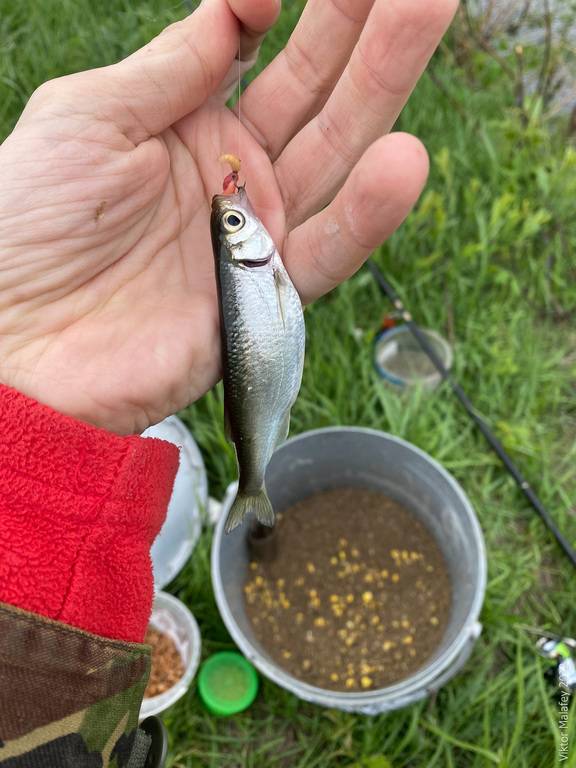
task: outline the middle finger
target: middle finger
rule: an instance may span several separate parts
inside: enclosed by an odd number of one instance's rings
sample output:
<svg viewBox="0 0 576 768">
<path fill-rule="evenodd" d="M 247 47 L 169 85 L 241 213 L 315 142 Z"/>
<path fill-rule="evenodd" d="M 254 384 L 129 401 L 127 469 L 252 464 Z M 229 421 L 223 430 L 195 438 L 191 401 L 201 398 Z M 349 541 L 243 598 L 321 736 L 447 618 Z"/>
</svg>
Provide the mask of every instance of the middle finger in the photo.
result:
<svg viewBox="0 0 576 768">
<path fill-rule="evenodd" d="M 351 170 L 369 145 L 390 130 L 453 17 L 457 4 L 456 0 L 376 0 L 367 23 L 345 71 L 322 111 L 295 136 L 276 161 L 275 168 L 286 206 L 289 229 L 293 228 L 329 203 Z"/>
<path fill-rule="evenodd" d="M 321 109 L 342 72 L 359 37 L 374 0 L 309 0 L 297 26 L 286 46 L 246 90 L 242 97 L 242 117 L 252 129 L 274 161 L 297 131 Z"/>
</svg>

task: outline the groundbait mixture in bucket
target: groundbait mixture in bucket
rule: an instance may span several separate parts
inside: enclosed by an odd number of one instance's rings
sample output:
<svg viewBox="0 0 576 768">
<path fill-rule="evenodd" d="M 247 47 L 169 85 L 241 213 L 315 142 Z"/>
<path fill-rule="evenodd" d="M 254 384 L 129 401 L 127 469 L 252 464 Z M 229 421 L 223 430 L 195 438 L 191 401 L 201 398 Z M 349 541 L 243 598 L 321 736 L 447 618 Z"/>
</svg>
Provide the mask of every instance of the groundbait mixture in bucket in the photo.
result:
<svg viewBox="0 0 576 768">
<path fill-rule="evenodd" d="M 444 559 L 436 542 L 423 525 L 404 507 L 379 492 L 360 488 L 341 488 L 320 493 L 305 499 L 280 515 L 275 537 L 277 549 L 274 559 L 251 560 L 244 590 L 247 613 L 259 642 L 279 665 L 300 680 L 322 688 L 349 692 L 383 688 L 407 677 L 425 663 L 440 645 L 449 619 L 451 603 L 451 584 Z"/>
</svg>

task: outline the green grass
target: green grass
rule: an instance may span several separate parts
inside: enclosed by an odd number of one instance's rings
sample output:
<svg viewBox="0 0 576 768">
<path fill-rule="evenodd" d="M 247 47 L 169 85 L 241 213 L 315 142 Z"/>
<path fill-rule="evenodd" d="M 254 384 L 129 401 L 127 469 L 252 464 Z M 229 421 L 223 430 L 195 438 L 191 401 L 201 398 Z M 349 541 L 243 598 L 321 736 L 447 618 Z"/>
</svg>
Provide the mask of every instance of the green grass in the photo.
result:
<svg viewBox="0 0 576 768">
<path fill-rule="evenodd" d="M 416 443 L 452 471 L 473 501 L 487 539 L 490 578 L 482 618 L 484 632 L 463 672 L 429 701 L 386 716 L 368 718 L 311 707 L 264 680 L 258 703 L 234 720 L 217 720 L 205 713 L 193 691 L 165 717 L 171 736 L 171 766 L 313 768 L 327 765 L 374 768 L 482 768 L 545 768 L 559 764 L 555 688 L 547 680 L 526 625 L 575 634 L 574 572 L 445 387 L 430 397 L 418 392 L 401 396 L 383 387 L 372 368 L 371 339 L 388 307 L 367 274 L 363 272 L 306 312 L 308 343 L 303 388 L 293 414 L 292 433 L 329 425 L 354 424 L 386 430 Z M 513 107 L 512 88 L 493 61 L 476 51 L 463 62 L 456 56 L 458 32 L 433 60 L 434 80 L 424 77 L 399 125 L 422 137 L 432 157 L 431 178 L 419 206 L 395 236 L 374 255 L 421 324 L 441 331 L 455 346 L 455 371 L 478 409 L 493 426 L 572 542 L 576 542 L 576 405 L 576 279 L 574 201 L 576 194 L 576 149 L 566 140 L 563 126 L 547 123 L 534 102 L 527 126 Z M 62 73 L 111 62 L 144 42 L 167 22 L 186 13 L 186 5 L 155 0 L 33 1 L 0 0 L 0 136 L 8 133 L 31 90 L 43 80 Z M 231 646 L 214 604 L 209 577 L 210 532 L 204 534 L 192 560 L 171 587 L 191 607 L 200 623 L 205 654 Z M 203 450 L 213 496 L 219 496 L 234 476 L 233 454 L 223 435 L 221 393 L 218 389 L 182 413 Z M 265 47 L 263 63 L 281 47 L 297 18 L 301 2 L 291 2 Z M 570 758 L 562 765 L 576 767 L 576 718 L 570 718 Z"/>
</svg>

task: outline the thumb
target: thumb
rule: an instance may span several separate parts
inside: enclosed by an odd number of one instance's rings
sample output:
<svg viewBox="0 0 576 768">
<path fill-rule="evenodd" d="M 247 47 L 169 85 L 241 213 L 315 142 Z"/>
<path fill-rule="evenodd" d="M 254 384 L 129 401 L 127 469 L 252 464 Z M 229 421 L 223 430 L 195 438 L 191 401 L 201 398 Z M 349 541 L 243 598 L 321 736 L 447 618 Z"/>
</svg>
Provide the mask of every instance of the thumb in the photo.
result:
<svg viewBox="0 0 576 768">
<path fill-rule="evenodd" d="M 279 9 L 279 0 L 203 0 L 198 9 L 185 19 L 169 26 L 148 44 L 117 64 L 55 79 L 44 84 L 33 95 L 23 115 L 24 119 L 49 104 L 53 112 L 55 103 L 66 113 L 81 109 L 83 114 L 95 116 L 98 120 L 112 123 L 135 145 L 161 132 L 202 105 L 212 94 L 222 91 L 222 84 L 239 50 L 252 52 L 276 17 Z"/>
<path fill-rule="evenodd" d="M 160 132 L 204 103 L 217 89 L 230 67 L 238 48 L 239 25 L 226 0 L 205 0 L 198 9 L 188 17 L 167 27 L 149 43 L 119 63 L 97 71 L 103 78 L 101 85 L 110 96 L 114 97 L 115 108 L 111 116 L 116 123 L 135 144 Z"/>
<path fill-rule="evenodd" d="M 150 43 L 117 65 L 107 68 L 110 86 L 119 102 L 125 107 L 123 115 L 125 134 L 136 143 L 160 132 L 197 108 L 216 92 L 222 90 L 222 82 L 230 71 L 240 46 L 243 56 L 256 58 L 258 46 L 267 30 L 275 20 L 280 8 L 280 0 L 203 0 L 198 9 L 187 18 L 168 27 Z"/>
</svg>

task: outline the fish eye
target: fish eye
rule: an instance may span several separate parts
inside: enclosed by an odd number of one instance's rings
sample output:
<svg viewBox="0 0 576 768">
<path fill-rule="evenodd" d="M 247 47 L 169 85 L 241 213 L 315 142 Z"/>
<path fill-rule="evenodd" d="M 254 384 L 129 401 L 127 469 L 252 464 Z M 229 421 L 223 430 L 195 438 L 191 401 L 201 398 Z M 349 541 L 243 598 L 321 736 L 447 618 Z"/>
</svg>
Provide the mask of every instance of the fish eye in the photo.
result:
<svg viewBox="0 0 576 768">
<path fill-rule="evenodd" d="M 238 231 L 243 227 L 245 223 L 245 219 L 243 215 L 238 211 L 227 211 L 224 215 L 222 220 L 225 230 L 230 233 L 234 233 Z"/>
</svg>

